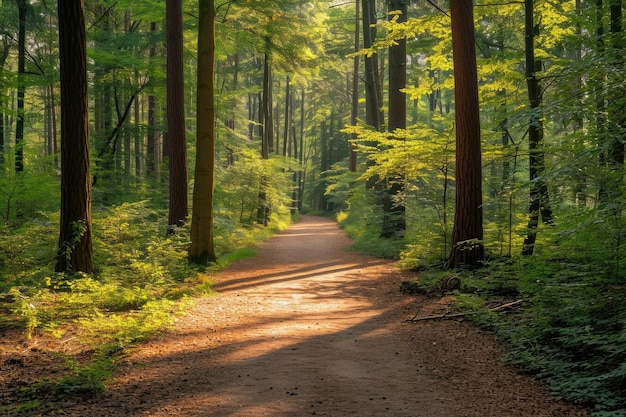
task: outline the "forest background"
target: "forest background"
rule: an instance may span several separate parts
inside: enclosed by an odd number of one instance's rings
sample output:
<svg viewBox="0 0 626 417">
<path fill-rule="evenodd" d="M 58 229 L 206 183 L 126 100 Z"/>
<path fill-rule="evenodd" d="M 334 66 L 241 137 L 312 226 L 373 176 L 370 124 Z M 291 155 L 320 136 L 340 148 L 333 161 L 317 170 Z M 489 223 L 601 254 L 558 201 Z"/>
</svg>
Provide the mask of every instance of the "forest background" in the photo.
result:
<svg viewBox="0 0 626 417">
<path fill-rule="evenodd" d="M 215 184 L 213 208 L 215 262 L 203 266 L 188 262 L 191 227 L 188 219 L 170 217 L 172 120 L 168 108 L 166 5 L 172 2 L 141 0 L 87 0 L 85 4 L 93 217 L 93 272 L 54 273 L 59 256 L 60 148 L 59 46 L 56 1 L 4 1 L 0 2 L 0 194 L 0 304 L 2 329 L 23 329 L 27 336 L 77 337 L 97 347 L 87 363 L 68 359 L 67 374 L 56 381 L 43 381 L 24 388 L 22 409 L 41 408 L 41 391 L 70 396 L 78 390 L 102 390 L 120 350 L 171 324 L 190 299 L 210 292 L 210 270 L 253 252 L 254 243 L 289 224 L 300 213 L 333 214 L 353 239 L 357 250 L 398 259 L 400 267 L 419 270 L 422 278 L 409 289 L 431 293 L 442 291 L 442 280 L 462 283 L 454 292 L 456 307 L 501 337 L 509 347 L 507 360 L 547 380 L 558 396 L 592 407 L 596 416 L 624 416 L 626 399 L 626 304 L 624 278 L 624 140 L 626 113 L 622 1 L 595 0 L 502 2 L 485 0 L 474 5 L 482 159 L 475 167 L 482 175 L 482 237 L 461 242 L 452 242 L 455 202 L 456 130 L 451 28 L 448 2 L 306 1 L 235 0 L 215 3 Z M 195 162 L 197 149 L 198 49 L 199 14 L 197 2 L 182 1 L 182 101 L 186 157 Z M 447 268 L 453 250 L 473 251 L 477 246 L 485 249 L 478 266 L 458 264 L 453 272 Z M 391 81 L 403 70 L 407 85 L 401 89 L 406 115 L 398 122 Z M 521 307 L 505 316 L 488 308 L 494 302 L 521 301 Z M 189 188 L 182 193 L 193 197 L 198 162 L 188 170 Z M 404 62 L 393 64 L 398 45 L 405 45 Z M 200 157 L 200 166 L 213 162 Z"/>
</svg>

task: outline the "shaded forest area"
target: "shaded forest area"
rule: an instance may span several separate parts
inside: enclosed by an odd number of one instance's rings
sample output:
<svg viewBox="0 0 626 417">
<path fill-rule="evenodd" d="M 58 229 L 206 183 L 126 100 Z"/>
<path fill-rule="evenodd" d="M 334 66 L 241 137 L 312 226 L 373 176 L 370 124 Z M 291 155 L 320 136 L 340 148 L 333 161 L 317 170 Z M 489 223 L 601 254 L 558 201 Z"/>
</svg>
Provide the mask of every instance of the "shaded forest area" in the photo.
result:
<svg viewBox="0 0 626 417">
<path fill-rule="evenodd" d="M 624 151 L 626 124 L 625 41 L 622 0 L 427 1 L 255 0 L 94 0 L 78 1 L 0 0 L 0 331 L 3 337 L 19 334 L 80 341 L 93 348 L 87 361 L 66 353 L 67 370 L 59 381 L 36 381 L 23 388 L 22 410 L 42 408 L 42 392 L 59 397 L 101 391 L 121 351 L 171 324 L 191 299 L 211 292 L 210 270 L 254 253 L 254 244 L 297 219 L 299 212 L 334 215 L 362 252 L 397 259 L 400 267 L 419 271 L 422 278 L 405 289 L 433 294 L 452 290 L 441 282 L 453 282 L 456 308 L 499 335 L 509 348 L 507 360 L 546 380 L 558 396 L 594 409 L 594 416 L 624 416 L 626 399 L 626 329 Z M 493 302 L 515 303 L 516 310 L 501 315 L 490 308 Z"/>
</svg>

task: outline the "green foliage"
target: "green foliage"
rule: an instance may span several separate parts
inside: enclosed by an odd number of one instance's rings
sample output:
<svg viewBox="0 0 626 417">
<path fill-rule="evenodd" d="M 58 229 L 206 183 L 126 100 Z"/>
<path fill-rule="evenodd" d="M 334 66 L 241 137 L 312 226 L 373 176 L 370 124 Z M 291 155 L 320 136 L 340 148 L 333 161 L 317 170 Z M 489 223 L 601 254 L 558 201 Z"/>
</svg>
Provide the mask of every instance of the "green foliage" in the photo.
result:
<svg viewBox="0 0 626 417">
<path fill-rule="evenodd" d="M 545 380 L 558 395 L 570 401 L 594 408 L 594 416 L 619 415 L 624 412 L 626 375 L 626 328 L 626 292 L 622 284 L 613 280 L 606 270 L 575 256 L 563 259 L 535 258 L 493 260 L 486 269 L 463 276 L 463 293 L 458 296 L 457 301 L 477 312 L 472 316 L 477 323 L 495 331 L 508 345 L 507 361 Z M 498 314 L 480 307 L 480 301 L 472 305 L 468 300 L 480 300 L 484 302 L 522 300 L 522 307 L 512 312 Z"/>
<path fill-rule="evenodd" d="M 114 194 L 106 196 L 106 206 L 99 199 L 94 203 L 93 234 L 97 271 L 94 275 L 78 274 L 50 274 L 54 263 L 58 232 L 58 213 L 39 213 L 39 219 L 28 222 L 18 229 L 5 226 L 0 235 L 0 247 L 2 251 L 2 280 L 0 284 L 0 327 L 22 327 L 29 338 L 44 334 L 57 338 L 66 337 L 68 333 L 81 342 L 93 346 L 93 358 L 80 364 L 68 356 L 68 368 L 58 379 L 41 381 L 23 390 L 24 403 L 12 405 L 10 411 L 36 409 L 41 412 L 55 402 L 74 395 L 89 396 L 102 392 L 114 366 L 113 354 L 170 327 L 188 308 L 196 297 L 212 294 L 210 275 L 187 262 L 188 225 L 176 229 L 175 233 L 166 235 L 166 213 L 157 192 L 155 199 L 116 204 Z M 253 245 L 290 223 L 288 210 L 276 208 L 268 227 L 252 226 L 241 227 L 223 217 L 218 223 L 220 263 L 216 269 L 240 258 L 254 255 Z M 237 247 L 246 248 L 231 253 L 226 252 Z"/>
</svg>

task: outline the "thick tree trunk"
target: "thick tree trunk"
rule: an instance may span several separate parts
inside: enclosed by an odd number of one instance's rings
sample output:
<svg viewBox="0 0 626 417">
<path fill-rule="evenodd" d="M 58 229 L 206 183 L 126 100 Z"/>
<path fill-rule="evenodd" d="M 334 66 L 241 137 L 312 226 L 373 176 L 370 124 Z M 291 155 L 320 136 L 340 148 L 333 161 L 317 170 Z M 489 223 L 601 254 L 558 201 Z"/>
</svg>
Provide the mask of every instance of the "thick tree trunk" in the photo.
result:
<svg viewBox="0 0 626 417">
<path fill-rule="evenodd" d="M 91 183 L 89 158 L 88 115 L 85 24 L 82 0 L 63 0 L 58 3 L 61 97 L 61 135 L 62 139 L 61 154 L 61 211 L 59 246 L 56 268 L 57 272 L 93 272 L 91 225 Z"/>
<path fill-rule="evenodd" d="M 215 74 L 215 11 L 214 0 L 199 0 L 198 58 L 197 85 L 197 153 L 195 165 L 195 179 L 191 227 L 191 244 L 189 250 L 189 261 L 202 265 L 207 265 L 217 260 L 214 245 L 214 225 L 213 212 L 215 169 L 215 96 L 214 92 Z"/>
<path fill-rule="evenodd" d="M 452 247 L 448 267 L 455 268 L 463 266 L 476 269 L 484 260 L 482 197 L 481 139 L 479 109 L 473 9 L 472 0 L 450 0 L 452 31 L 455 89 L 456 131 L 456 192 L 455 217 L 452 238 Z"/>
<path fill-rule="evenodd" d="M 168 233 L 174 229 L 170 226 L 181 226 L 188 215 L 188 182 L 184 103 L 183 50 L 183 35 L 182 0 L 167 0 L 166 4 L 167 34 L 167 100 L 169 175 L 169 196 Z"/>
</svg>

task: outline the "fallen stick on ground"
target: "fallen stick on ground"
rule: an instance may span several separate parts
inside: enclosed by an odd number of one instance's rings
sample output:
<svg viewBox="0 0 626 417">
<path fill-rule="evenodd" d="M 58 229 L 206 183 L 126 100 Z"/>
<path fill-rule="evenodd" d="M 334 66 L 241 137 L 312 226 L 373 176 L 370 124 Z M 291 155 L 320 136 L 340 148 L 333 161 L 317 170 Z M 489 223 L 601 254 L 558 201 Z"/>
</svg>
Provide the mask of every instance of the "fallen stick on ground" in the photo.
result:
<svg viewBox="0 0 626 417">
<path fill-rule="evenodd" d="M 477 312 L 457 313 L 452 313 L 449 311 L 445 313 L 438 315 L 423 316 L 419 317 L 414 317 L 410 319 L 406 319 L 405 322 L 413 322 L 429 320 L 444 319 L 449 319 L 461 317 L 474 314 Z M 495 312 L 514 307 L 522 303 L 524 300 L 517 300 L 512 302 L 495 307 L 489 309 Z"/>
</svg>

